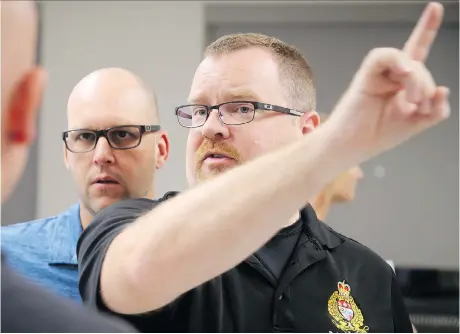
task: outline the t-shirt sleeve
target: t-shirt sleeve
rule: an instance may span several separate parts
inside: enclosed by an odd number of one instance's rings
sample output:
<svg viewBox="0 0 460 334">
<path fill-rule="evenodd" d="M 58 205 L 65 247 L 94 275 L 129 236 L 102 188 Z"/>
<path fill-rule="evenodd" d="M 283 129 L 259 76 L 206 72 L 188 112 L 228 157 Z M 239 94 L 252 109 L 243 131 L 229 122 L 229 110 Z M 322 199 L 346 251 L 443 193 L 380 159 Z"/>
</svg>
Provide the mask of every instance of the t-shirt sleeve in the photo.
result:
<svg viewBox="0 0 460 334">
<path fill-rule="evenodd" d="M 413 331 L 412 325 L 410 319 L 403 297 L 399 286 L 394 272 L 393 271 L 392 279 L 391 296 L 392 310 L 394 326 L 394 331 L 398 333 L 412 333 Z"/>
<path fill-rule="evenodd" d="M 153 208 L 158 202 L 146 199 L 130 199 L 116 203 L 100 212 L 91 223 L 84 231 L 80 237 L 77 244 L 77 252 L 79 268 L 79 289 L 83 302 L 89 306 L 110 313 L 112 312 L 104 305 L 100 292 L 100 277 L 102 265 L 108 248 L 114 238 L 139 217 Z"/>
</svg>

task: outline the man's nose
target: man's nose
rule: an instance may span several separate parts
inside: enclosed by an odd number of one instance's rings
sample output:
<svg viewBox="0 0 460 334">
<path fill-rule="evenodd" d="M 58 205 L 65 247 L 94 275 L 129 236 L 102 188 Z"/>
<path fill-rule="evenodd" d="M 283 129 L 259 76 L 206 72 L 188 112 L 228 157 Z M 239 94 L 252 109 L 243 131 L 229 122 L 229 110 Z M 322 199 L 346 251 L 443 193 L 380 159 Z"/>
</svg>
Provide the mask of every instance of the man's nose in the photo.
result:
<svg viewBox="0 0 460 334">
<path fill-rule="evenodd" d="M 207 138 L 214 140 L 220 140 L 228 138 L 230 134 L 229 127 L 220 120 L 219 116 L 219 112 L 216 110 L 212 110 L 210 113 L 208 118 L 205 123 L 202 127 L 202 135 Z"/>
<path fill-rule="evenodd" d="M 102 165 L 109 164 L 114 162 L 113 150 L 109 144 L 106 138 L 102 137 L 101 136 L 98 141 L 94 150 L 93 164 L 94 163 L 100 165 Z"/>
</svg>

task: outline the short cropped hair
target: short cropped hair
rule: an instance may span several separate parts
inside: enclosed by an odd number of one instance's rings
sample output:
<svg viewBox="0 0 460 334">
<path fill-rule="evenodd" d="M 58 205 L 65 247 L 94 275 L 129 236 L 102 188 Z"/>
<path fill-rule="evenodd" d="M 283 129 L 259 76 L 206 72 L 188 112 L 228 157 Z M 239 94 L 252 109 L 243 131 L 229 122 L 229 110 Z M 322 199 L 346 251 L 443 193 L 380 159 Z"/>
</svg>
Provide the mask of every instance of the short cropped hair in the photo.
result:
<svg viewBox="0 0 460 334">
<path fill-rule="evenodd" d="M 292 105 L 289 107 L 302 112 L 308 112 L 316 109 L 316 91 L 314 74 L 310 65 L 306 57 L 295 47 L 284 42 L 277 38 L 256 33 L 240 33 L 223 36 L 212 43 L 207 47 L 204 53 L 204 57 L 231 53 L 235 51 L 251 47 L 259 47 L 268 49 L 275 55 L 277 59 L 280 78 L 285 89 L 286 97 Z"/>
</svg>

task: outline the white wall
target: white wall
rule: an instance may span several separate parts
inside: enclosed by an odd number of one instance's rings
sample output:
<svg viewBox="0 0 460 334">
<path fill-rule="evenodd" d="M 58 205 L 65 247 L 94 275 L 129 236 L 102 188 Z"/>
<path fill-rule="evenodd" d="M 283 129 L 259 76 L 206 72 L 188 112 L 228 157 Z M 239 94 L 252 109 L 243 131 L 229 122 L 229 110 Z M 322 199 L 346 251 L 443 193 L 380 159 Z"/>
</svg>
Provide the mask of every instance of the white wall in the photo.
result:
<svg viewBox="0 0 460 334">
<path fill-rule="evenodd" d="M 48 1 L 43 4 L 43 13 L 42 60 L 50 75 L 49 85 L 42 107 L 38 156 L 38 192 L 36 216 L 42 217 L 60 212 L 77 199 L 75 189 L 69 174 L 63 165 L 61 131 L 66 130 L 66 105 L 69 94 L 74 86 L 83 76 L 100 67 L 117 66 L 129 69 L 147 81 L 158 94 L 161 122 L 170 134 L 172 151 L 169 160 L 157 179 L 157 194 L 161 195 L 166 191 L 185 187 L 184 159 L 186 132 L 178 125 L 173 112 L 175 106 L 185 102 L 193 75 L 202 54 L 205 23 L 202 2 L 158 1 Z"/>
</svg>

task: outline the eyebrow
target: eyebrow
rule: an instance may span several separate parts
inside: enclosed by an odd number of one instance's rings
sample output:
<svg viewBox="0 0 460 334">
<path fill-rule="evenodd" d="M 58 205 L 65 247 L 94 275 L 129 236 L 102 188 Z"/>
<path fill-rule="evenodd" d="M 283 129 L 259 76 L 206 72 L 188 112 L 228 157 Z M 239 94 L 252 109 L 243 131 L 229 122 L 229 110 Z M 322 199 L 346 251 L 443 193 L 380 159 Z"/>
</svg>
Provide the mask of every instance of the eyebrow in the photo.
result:
<svg viewBox="0 0 460 334">
<path fill-rule="evenodd" d="M 78 126 L 68 127 L 67 131 L 68 130 L 102 130 L 111 128 L 115 127 L 126 126 L 130 126 L 145 125 L 149 123 L 150 122 L 130 122 L 126 120 L 122 120 L 118 122 L 116 121 L 108 123 L 107 124 L 109 125 L 101 126 L 94 126 L 94 124 L 86 123 L 87 122 L 78 124 Z M 151 121 L 149 125 L 156 123 Z"/>
<path fill-rule="evenodd" d="M 190 96 L 187 98 L 187 102 L 191 104 L 199 104 L 199 102 L 204 100 L 204 94 L 196 94 L 198 95 Z"/>
</svg>

